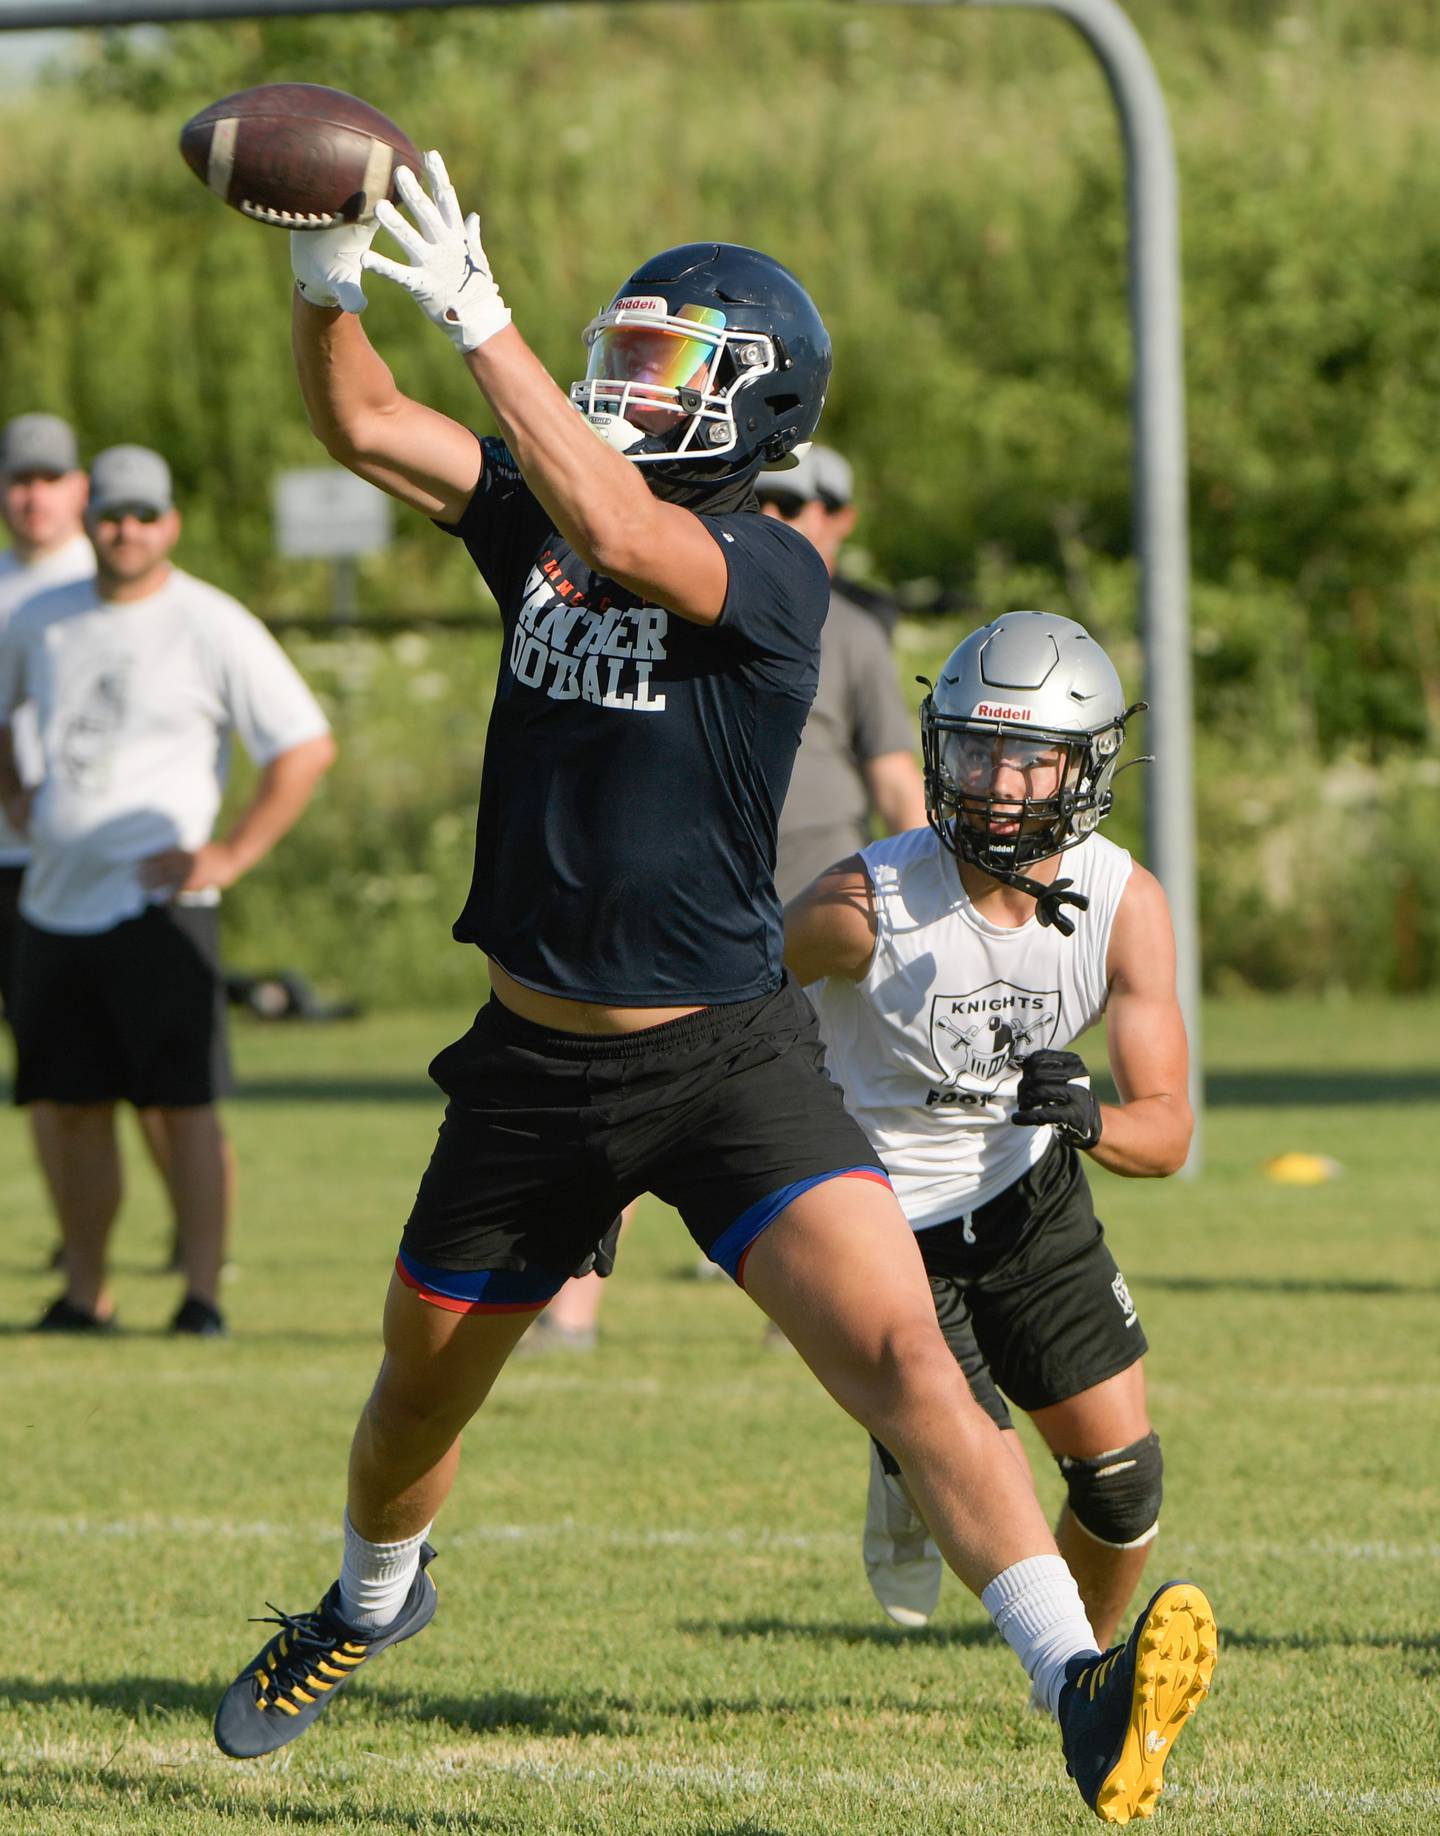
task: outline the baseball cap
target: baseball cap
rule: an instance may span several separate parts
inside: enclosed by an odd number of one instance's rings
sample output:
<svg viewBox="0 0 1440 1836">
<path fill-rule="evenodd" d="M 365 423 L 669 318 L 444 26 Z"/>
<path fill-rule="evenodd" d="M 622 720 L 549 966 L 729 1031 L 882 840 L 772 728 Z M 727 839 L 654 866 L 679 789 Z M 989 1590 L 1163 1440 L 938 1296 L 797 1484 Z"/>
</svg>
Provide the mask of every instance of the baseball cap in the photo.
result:
<svg viewBox="0 0 1440 1836">
<path fill-rule="evenodd" d="M 90 477 L 90 511 L 93 516 L 103 516 L 117 509 L 145 509 L 161 512 L 169 511 L 173 502 L 170 470 L 162 456 L 152 450 L 136 445 L 120 445 L 103 450 L 92 462 Z"/>
<path fill-rule="evenodd" d="M 29 413 L 12 418 L 0 433 L 0 475 L 7 478 L 30 472 L 60 476 L 79 468 L 79 460 L 75 436 L 68 424 L 59 417 L 45 413 Z"/>
<path fill-rule="evenodd" d="M 760 499 L 788 499 L 802 504 L 820 499 L 832 512 L 849 505 L 853 497 L 853 472 L 848 462 L 834 449 L 814 443 L 791 468 L 779 470 L 764 470 L 757 476 L 756 489 Z"/>
</svg>

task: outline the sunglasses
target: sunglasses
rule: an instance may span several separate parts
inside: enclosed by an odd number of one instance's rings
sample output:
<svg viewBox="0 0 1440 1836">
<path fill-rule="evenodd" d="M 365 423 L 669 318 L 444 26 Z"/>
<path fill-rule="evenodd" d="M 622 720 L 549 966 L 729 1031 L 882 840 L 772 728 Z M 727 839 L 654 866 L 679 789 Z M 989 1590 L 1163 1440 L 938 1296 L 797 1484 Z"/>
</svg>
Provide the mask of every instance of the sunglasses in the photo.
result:
<svg viewBox="0 0 1440 1836">
<path fill-rule="evenodd" d="M 132 519 L 144 525 L 152 525 L 159 521 L 164 512 L 149 506 L 119 506 L 96 512 L 97 523 L 118 524 L 128 518 Z"/>
</svg>

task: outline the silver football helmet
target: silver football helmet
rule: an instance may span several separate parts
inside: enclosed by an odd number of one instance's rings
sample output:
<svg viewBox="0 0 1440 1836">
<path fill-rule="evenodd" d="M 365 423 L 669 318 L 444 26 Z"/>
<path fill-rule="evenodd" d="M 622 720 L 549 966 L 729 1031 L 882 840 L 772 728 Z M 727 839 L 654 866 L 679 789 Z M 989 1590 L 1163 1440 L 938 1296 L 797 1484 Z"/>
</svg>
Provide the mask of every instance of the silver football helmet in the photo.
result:
<svg viewBox="0 0 1440 1836">
<path fill-rule="evenodd" d="M 1075 621 L 1036 610 L 1007 613 L 973 633 L 950 654 L 921 708 L 921 722 L 927 814 L 941 841 L 959 858 L 1038 897 L 1038 917 L 1067 934 L 1074 928 L 1059 906 L 1085 903 L 1059 880 L 1050 889 L 1024 875 L 1022 869 L 1077 845 L 1091 835 L 1113 806 L 1113 781 L 1127 721 L 1146 704 L 1127 705 L 1117 672 L 1100 645 Z"/>
</svg>

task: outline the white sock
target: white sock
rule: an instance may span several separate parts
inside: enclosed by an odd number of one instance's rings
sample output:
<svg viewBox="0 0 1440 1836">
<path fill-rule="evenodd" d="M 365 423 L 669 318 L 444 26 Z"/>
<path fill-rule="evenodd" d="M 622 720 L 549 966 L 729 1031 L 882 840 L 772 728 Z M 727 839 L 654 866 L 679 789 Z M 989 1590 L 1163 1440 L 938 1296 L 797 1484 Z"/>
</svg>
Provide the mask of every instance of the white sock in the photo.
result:
<svg viewBox="0 0 1440 1836">
<path fill-rule="evenodd" d="M 429 1532 L 430 1525 L 411 1538 L 395 1543 L 372 1543 L 363 1538 L 352 1525 L 347 1510 L 344 1526 L 345 1548 L 339 1583 L 341 1611 L 346 1622 L 357 1630 L 370 1631 L 384 1627 L 398 1617 L 419 1567 L 419 1548 Z"/>
<path fill-rule="evenodd" d="M 1056 1714 L 1067 1661 L 1076 1654 L 1097 1654 L 1097 1644 L 1073 1577 L 1062 1557 L 1045 1555 L 1025 1559 L 1004 1570 L 982 1591 L 981 1602 L 1024 1667 L 1034 1686 L 1034 1696 L 1052 1715 Z"/>
</svg>

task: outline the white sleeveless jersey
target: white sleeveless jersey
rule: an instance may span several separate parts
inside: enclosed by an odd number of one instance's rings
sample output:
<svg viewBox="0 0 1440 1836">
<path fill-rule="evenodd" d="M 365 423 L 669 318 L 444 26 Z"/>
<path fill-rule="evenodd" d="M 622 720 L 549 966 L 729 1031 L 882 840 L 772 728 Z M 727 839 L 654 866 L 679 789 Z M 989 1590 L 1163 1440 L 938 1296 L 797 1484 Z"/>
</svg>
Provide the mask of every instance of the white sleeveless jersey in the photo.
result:
<svg viewBox="0 0 1440 1836">
<path fill-rule="evenodd" d="M 1070 938 L 1032 918 L 1019 928 L 1000 928 L 977 914 L 960 881 L 955 860 L 927 827 L 871 843 L 860 855 L 874 889 L 878 937 L 867 975 L 858 983 L 833 976 L 807 990 L 820 1019 L 829 1070 L 882 1160 L 913 1229 L 922 1230 L 973 1211 L 1022 1177 L 1047 1149 L 1054 1131 L 1012 1124 L 1021 1060 L 1033 1050 L 1066 1047 L 1103 1013 L 1107 997 L 1107 955 L 1114 918 L 1132 869 L 1130 854 L 1096 834 L 1065 854 L 1060 869 L 1090 901 Z"/>
</svg>

